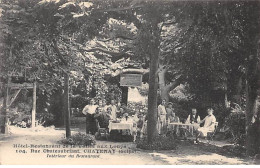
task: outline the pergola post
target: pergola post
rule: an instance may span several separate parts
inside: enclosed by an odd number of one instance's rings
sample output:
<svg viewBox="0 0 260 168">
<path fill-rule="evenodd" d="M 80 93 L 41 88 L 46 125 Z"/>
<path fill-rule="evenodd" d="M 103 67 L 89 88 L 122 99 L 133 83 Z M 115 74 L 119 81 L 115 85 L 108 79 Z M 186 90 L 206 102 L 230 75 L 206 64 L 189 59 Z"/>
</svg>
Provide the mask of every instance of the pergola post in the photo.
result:
<svg viewBox="0 0 260 168">
<path fill-rule="evenodd" d="M 126 106 L 127 105 L 128 99 L 128 87 L 126 86 L 121 86 L 122 94 L 122 104 L 123 102 Z"/>
<path fill-rule="evenodd" d="M 36 97 L 37 99 L 36 94 L 36 80 L 33 84 L 33 104 L 32 111 L 32 115 L 31 122 L 32 120 L 31 128 L 35 128 L 35 123 L 36 119 L 35 121 L 36 115 Z"/>
<path fill-rule="evenodd" d="M 8 77 L 7 81 L 4 82 L 4 98 L 3 103 L 2 114 L 1 114 L 3 118 L 3 122 L 2 124 L 4 125 L 1 125 L 2 133 L 7 134 L 8 132 L 8 121 L 7 114 L 9 110 L 8 109 L 9 92 L 9 87 L 10 77 Z"/>
<path fill-rule="evenodd" d="M 71 136 L 70 123 L 70 110 L 69 103 L 70 105 L 69 100 L 69 75 L 68 73 L 64 73 L 64 86 L 65 84 L 64 88 L 65 86 L 64 91 L 64 96 L 63 100 L 64 99 L 63 103 L 64 103 L 65 122 L 66 132 L 66 138 L 70 137 Z"/>
</svg>

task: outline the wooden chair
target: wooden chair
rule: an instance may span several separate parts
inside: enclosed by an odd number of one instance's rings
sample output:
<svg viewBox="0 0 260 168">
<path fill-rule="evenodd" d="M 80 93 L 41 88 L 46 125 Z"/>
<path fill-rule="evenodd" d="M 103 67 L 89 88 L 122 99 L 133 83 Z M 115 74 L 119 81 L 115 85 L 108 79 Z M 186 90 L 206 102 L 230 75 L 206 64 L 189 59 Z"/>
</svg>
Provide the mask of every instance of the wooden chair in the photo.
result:
<svg viewBox="0 0 260 168">
<path fill-rule="evenodd" d="M 107 141 L 109 138 L 109 133 L 107 128 L 101 128 L 99 124 L 99 121 L 97 124 L 98 130 L 95 134 L 95 138 L 98 140 L 103 139 L 101 138 L 105 138 Z"/>
<path fill-rule="evenodd" d="M 210 132 L 207 133 L 207 138 L 209 141 L 213 141 L 213 138 L 217 130 L 218 124 L 218 122 L 215 122 L 214 125 L 214 131 Z"/>
</svg>

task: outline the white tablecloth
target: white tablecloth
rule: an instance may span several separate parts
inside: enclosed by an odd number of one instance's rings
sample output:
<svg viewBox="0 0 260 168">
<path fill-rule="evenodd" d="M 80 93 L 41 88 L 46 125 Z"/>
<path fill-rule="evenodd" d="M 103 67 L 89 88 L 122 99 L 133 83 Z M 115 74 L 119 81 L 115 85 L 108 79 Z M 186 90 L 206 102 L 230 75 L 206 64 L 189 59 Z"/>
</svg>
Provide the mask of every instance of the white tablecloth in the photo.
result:
<svg viewBox="0 0 260 168">
<path fill-rule="evenodd" d="M 193 135 L 194 129 L 195 126 L 197 126 L 193 124 L 189 124 L 177 123 L 169 123 L 168 126 L 169 129 L 171 129 L 175 128 L 177 132 L 178 131 L 179 133 L 179 128 L 182 127 L 183 128 L 187 128 L 192 135 Z"/>
<path fill-rule="evenodd" d="M 130 130 L 130 133 L 132 136 L 133 132 L 133 123 L 116 123 L 110 122 L 108 128 L 109 126 L 109 132 L 111 132 L 111 130 Z"/>
</svg>

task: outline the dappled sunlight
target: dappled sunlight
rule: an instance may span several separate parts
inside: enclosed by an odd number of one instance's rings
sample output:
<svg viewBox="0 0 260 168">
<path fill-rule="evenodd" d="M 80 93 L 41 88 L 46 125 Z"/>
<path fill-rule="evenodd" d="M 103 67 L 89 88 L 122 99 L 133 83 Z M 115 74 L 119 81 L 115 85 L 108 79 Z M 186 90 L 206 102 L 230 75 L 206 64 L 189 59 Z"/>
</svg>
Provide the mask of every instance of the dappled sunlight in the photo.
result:
<svg viewBox="0 0 260 168">
<path fill-rule="evenodd" d="M 140 94 L 137 88 L 129 88 L 128 93 L 128 101 L 133 102 L 142 102 L 142 104 L 145 104 L 145 97 Z"/>
<path fill-rule="evenodd" d="M 34 128 L 23 128 L 14 126 L 10 126 L 10 134 L 19 135 L 60 135 L 58 134 L 62 135 L 62 131 L 56 130 L 55 131 L 55 127 L 53 126 L 48 127 L 38 126 Z"/>
</svg>

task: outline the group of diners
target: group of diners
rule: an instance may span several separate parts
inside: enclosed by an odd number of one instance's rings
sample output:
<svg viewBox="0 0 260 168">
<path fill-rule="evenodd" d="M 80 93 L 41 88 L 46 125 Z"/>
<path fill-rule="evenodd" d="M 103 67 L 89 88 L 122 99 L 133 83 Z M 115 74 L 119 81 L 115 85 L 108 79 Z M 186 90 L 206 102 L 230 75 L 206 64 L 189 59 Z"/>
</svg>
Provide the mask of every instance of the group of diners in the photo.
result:
<svg viewBox="0 0 260 168">
<path fill-rule="evenodd" d="M 109 105 L 108 106 L 105 99 L 99 100 L 98 99 L 98 104 L 95 104 L 95 100 L 91 98 L 89 105 L 85 106 L 82 112 L 86 117 L 86 133 L 89 134 L 95 135 L 95 134 L 98 130 L 98 128 L 104 128 L 108 129 L 109 123 L 110 121 L 114 121 L 121 120 L 119 121 L 123 123 L 125 122 L 132 123 L 135 125 L 136 131 L 140 131 L 142 129 L 143 123 L 143 115 L 141 114 L 136 114 L 133 116 L 128 116 L 128 113 L 125 112 L 123 106 L 122 107 L 120 103 L 116 104 L 115 100 L 112 99 Z"/>
<path fill-rule="evenodd" d="M 206 109 L 208 114 L 202 121 L 201 119 L 197 112 L 197 108 L 192 108 L 191 112 L 188 116 L 185 122 L 185 124 L 189 125 L 188 124 L 193 126 L 193 129 L 195 133 L 195 137 L 196 137 L 195 143 L 198 143 L 198 138 L 201 137 L 206 137 L 209 132 L 213 132 L 215 128 L 216 119 L 214 115 L 213 114 L 214 109 L 210 107 Z M 158 126 L 158 130 L 159 134 L 166 134 L 167 131 L 169 131 L 169 123 L 180 123 L 180 120 L 178 116 L 177 117 L 172 106 L 173 105 L 170 101 L 166 106 L 166 100 L 162 100 L 161 104 L 158 107 L 158 119 L 159 123 Z"/>
<path fill-rule="evenodd" d="M 116 104 L 115 100 L 111 100 L 110 104 L 108 106 L 105 99 L 99 100 L 96 105 L 94 99 L 90 99 L 90 104 L 85 106 L 82 112 L 86 117 L 86 133 L 94 135 L 98 131 L 98 127 L 108 129 L 109 123 L 111 121 L 116 121 L 119 119 L 122 123 L 126 122 L 131 123 L 135 126 L 135 132 L 138 134 L 146 132 L 143 128 L 147 128 L 143 125 L 148 118 L 142 114 L 138 113 L 132 116 L 128 116 L 128 113 L 125 113 L 123 108 L 120 104 Z M 207 133 L 214 131 L 215 127 L 216 119 L 213 113 L 213 109 L 208 107 L 207 111 L 208 115 L 202 120 L 198 114 L 196 108 L 192 108 L 190 113 L 184 123 L 187 125 L 192 125 L 193 129 L 195 133 L 196 137 L 195 143 L 197 143 L 200 136 L 207 136 Z M 166 106 L 166 100 L 162 100 L 161 104 L 158 107 L 158 121 L 157 128 L 159 134 L 165 134 L 169 131 L 169 127 L 170 123 L 181 123 L 179 117 L 177 117 L 173 108 L 173 103 L 169 102 Z"/>
</svg>

